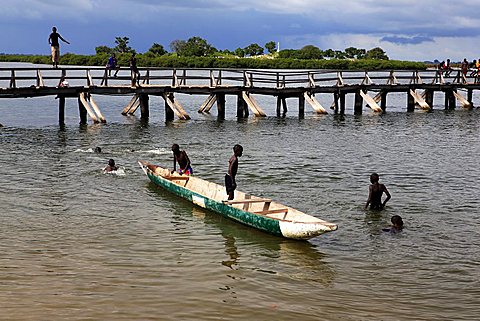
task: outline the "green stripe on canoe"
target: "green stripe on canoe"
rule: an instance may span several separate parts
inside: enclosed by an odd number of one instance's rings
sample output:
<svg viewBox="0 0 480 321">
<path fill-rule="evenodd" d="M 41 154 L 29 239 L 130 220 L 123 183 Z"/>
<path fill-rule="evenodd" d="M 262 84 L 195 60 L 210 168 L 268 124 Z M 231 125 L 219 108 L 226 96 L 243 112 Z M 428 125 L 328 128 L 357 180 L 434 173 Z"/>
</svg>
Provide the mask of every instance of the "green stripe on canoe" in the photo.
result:
<svg viewBox="0 0 480 321">
<path fill-rule="evenodd" d="M 247 212 L 229 205 L 224 204 L 203 196 L 190 190 L 155 175 L 148 171 L 147 175 L 152 182 L 181 197 L 193 202 L 192 197 L 193 195 L 204 199 L 205 207 L 220 214 L 225 217 L 232 219 L 244 224 L 277 236 L 283 236 L 280 229 L 280 225 L 279 221 L 265 216 L 257 215 Z"/>
</svg>

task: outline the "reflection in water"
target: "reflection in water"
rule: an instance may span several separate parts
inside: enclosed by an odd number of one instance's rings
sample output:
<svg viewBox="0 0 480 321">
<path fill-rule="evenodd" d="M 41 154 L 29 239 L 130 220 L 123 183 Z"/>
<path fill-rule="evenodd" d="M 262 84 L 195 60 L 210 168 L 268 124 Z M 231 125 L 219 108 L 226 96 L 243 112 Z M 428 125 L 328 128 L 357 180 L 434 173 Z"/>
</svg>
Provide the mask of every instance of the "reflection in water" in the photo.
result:
<svg viewBox="0 0 480 321">
<path fill-rule="evenodd" d="M 367 231 L 370 236 L 374 236 L 380 234 L 381 234 L 383 226 L 384 228 L 385 226 L 385 218 L 388 216 L 387 211 L 369 210 L 368 211 L 364 217 L 364 224 Z"/>
<path fill-rule="evenodd" d="M 273 259 L 275 268 L 273 271 L 269 271 L 262 267 L 263 272 L 278 274 L 286 274 L 293 279 L 299 279 L 312 281 L 327 285 L 331 284 L 335 277 L 335 273 L 331 266 L 325 262 L 326 255 L 321 253 L 310 242 L 290 240 L 270 235 L 225 218 L 216 214 L 192 205 L 192 214 L 197 218 L 204 221 L 206 224 L 214 226 L 218 229 L 224 239 L 225 251 L 228 257 L 220 263 L 232 269 L 238 269 L 241 265 L 239 259 L 244 251 L 247 252 L 252 251 L 252 247 L 260 247 L 263 256 Z M 278 266 L 277 262 L 282 264 Z"/>
<path fill-rule="evenodd" d="M 225 250 L 230 259 L 222 261 L 223 265 L 228 267 L 231 269 L 235 269 L 232 267 L 237 265 L 237 261 L 240 256 L 237 250 L 237 248 L 235 244 L 235 238 L 229 235 L 226 235 L 222 234 L 222 235 L 225 239 Z"/>
</svg>

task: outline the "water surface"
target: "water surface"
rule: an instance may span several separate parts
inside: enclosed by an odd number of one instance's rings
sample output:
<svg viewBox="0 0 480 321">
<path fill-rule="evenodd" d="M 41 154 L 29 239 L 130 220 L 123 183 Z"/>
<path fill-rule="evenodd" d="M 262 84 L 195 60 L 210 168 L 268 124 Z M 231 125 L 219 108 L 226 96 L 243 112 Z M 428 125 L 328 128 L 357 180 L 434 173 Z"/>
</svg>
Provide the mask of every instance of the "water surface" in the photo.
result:
<svg viewBox="0 0 480 321">
<path fill-rule="evenodd" d="M 164 123 L 164 103 L 157 97 L 151 99 L 151 118 L 148 124 L 120 114 L 130 97 L 95 97 L 108 121 L 106 125 L 79 126 L 77 100 L 67 100 L 66 127 L 57 126 L 57 101 L 50 97 L 30 99 L 1 99 L 0 105 L 0 168 L 0 294 L 1 320 L 304 320 L 475 320 L 480 313 L 480 249 L 478 184 L 480 175 L 479 111 L 461 109 L 448 112 L 439 104 L 432 113 L 405 113 L 405 96 L 389 96 L 388 114 L 374 115 L 367 108 L 362 116 L 352 116 L 350 106 L 346 116 L 317 116 L 307 106 L 305 119 L 298 119 L 295 99 L 288 99 L 290 110 L 284 119 L 274 118 L 276 105 L 274 98 L 261 97 L 257 99 L 270 117 L 263 119 L 236 120 L 235 99 L 227 98 L 227 120 L 217 121 L 214 108 L 210 116 L 195 113 L 205 98 L 185 95 L 179 97 L 192 120 Z M 305 242 L 291 241 L 271 236 L 236 223 L 193 205 L 152 185 L 135 162 L 140 159 L 172 167 L 170 147 L 174 141 L 187 150 L 197 176 L 221 184 L 233 146 L 237 142 L 244 146 L 238 177 L 239 189 L 273 199 L 339 225 L 339 230 Z M 384 212 L 364 211 L 370 172 L 378 172 L 393 195 Z M 405 231 L 395 235 L 382 232 L 393 214 L 403 216 Z M 126 176 L 104 175 L 101 170 L 111 157 L 125 169 Z M 103 149 L 102 155 L 92 152 L 97 145 Z M 330 98 L 321 96 L 320 100 L 327 106 Z"/>
</svg>

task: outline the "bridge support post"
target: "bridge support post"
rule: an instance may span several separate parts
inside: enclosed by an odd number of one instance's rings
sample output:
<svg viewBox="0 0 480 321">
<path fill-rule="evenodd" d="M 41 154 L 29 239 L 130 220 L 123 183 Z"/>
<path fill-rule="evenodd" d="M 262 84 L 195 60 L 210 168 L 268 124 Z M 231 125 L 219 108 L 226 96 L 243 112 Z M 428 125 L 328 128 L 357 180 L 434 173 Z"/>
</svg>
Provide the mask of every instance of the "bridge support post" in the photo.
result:
<svg viewBox="0 0 480 321">
<path fill-rule="evenodd" d="M 355 91 L 354 109 L 354 114 L 357 115 L 361 115 L 363 110 L 363 99 L 360 93 L 360 91 L 357 91 L 356 93 Z"/>
<path fill-rule="evenodd" d="M 345 96 L 346 94 L 342 92 L 339 95 L 339 110 L 340 114 L 344 114 L 345 110 L 345 101 L 346 97 Z"/>
<path fill-rule="evenodd" d="M 445 109 L 450 110 L 451 110 L 455 109 L 456 101 L 455 97 L 453 93 L 453 89 L 450 88 L 445 90 Z"/>
<path fill-rule="evenodd" d="M 300 95 L 299 98 L 299 117 L 300 119 L 304 119 L 305 113 L 305 99 L 304 95 Z"/>
<path fill-rule="evenodd" d="M 65 96 L 59 96 L 59 124 L 60 126 L 64 126 L 65 124 Z"/>
<path fill-rule="evenodd" d="M 288 109 L 287 110 L 286 98 L 283 96 L 279 96 L 281 95 L 277 96 L 277 117 L 285 117 L 286 114 Z M 283 105 L 283 114 L 281 114 L 281 109 Z"/>
<path fill-rule="evenodd" d="M 141 118 L 143 120 L 148 120 L 149 118 L 149 95 L 147 94 L 140 94 L 139 97 L 140 104 Z"/>
<path fill-rule="evenodd" d="M 380 106 L 383 112 L 387 111 L 386 110 L 387 94 L 389 93 L 385 90 L 381 91 L 381 99 L 380 104 L 381 102 Z"/>
<path fill-rule="evenodd" d="M 473 89 L 468 89 L 467 92 L 467 100 L 471 105 L 473 108 Z"/>
<path fill-rule="evenodd" d="M 245 102 L 243 98 L 241 93 L 237 95 L 237 118 L 248 118 L 249 112 Z"/>
<path fill-rule="evenodd" d="M 335 92 L 334 95 L 334 99 L 333 104 L 329 107 L 334 110 L 334 114 L 337 114 L 339 109 L 339 92 Z"/>
<path fill-rule="evenodd" d="M 406 92 L 407 96 L 407 112 L 414 112 L 415 108 L 415 101 L 414 97 L 410 94 L 410 90 Z"/>
<path fill-rule="evenodd" d="M 434 97 L 434 91 L 432 90 L 427 89 L 425 92 L 425 99 L 426 103 L 430 106 L 431 109 L 433 109 Z"/>
<path fill-rule="evenodd" d="M 217 106 L 218 114 L 217 118 L 220 120 L 224 120 L 225 118 L 225 94 L 223 93 L 218 93 L 217 95 L 216 93 L 217 99 Z"/>
<path fill-rule="evenodd" d="M 166 98 L 165 101 L 165 120 L 166 122 L 173 121 L 175 116 L 175 114 L 173 110 L 170 107 Z M 169 93 L 167 98 L 173 100 L 173 93 Z"/>
<path fill-rule="evenodd" d="M 87 123 L 87 111 L 80 98 L 80 95 L 78 98 L 79 111 L 80 123 L 82 125 L 86 125 Z"/>
</svg>

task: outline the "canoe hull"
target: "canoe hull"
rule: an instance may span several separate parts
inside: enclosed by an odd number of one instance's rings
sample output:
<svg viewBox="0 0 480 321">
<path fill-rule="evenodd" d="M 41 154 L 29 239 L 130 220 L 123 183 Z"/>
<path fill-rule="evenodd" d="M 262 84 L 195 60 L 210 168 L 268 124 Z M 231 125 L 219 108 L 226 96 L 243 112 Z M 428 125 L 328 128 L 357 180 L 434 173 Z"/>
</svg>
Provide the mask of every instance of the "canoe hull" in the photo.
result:
<svg viewBox="0 0 480 321">
<path fill-rule="evenodd" d="M 147 175 L 153 183 L 199 206 L 216 212 L 226 217 L 247 225 L 264 231 L 277 236 L 283 236 L 280 227 L 279 221 L 256 215 L 250 213 L 216 201 L 205 197 L 201 195 L 160 177 L 148 171 Z"/>
<path fill-rule="evenodd" d="M 287 221 L 272 218 L 265 215 L 258 215 L 224 203 L 223 201 L 218 201 L 204 196 L 192 190 L 179 185 L 155 173 L 149 168 L 148 163 L 140 161 L 139 163 L 147 176 L 154 184 L 201 207 L 218 213 L 225 217 L 236 221 L 248 226 L 255 228 L 273 235 L 293 239 L 305 240 L 337 229 L 336 225 L 325 226 L 317 224 Z"/>
</svg>

